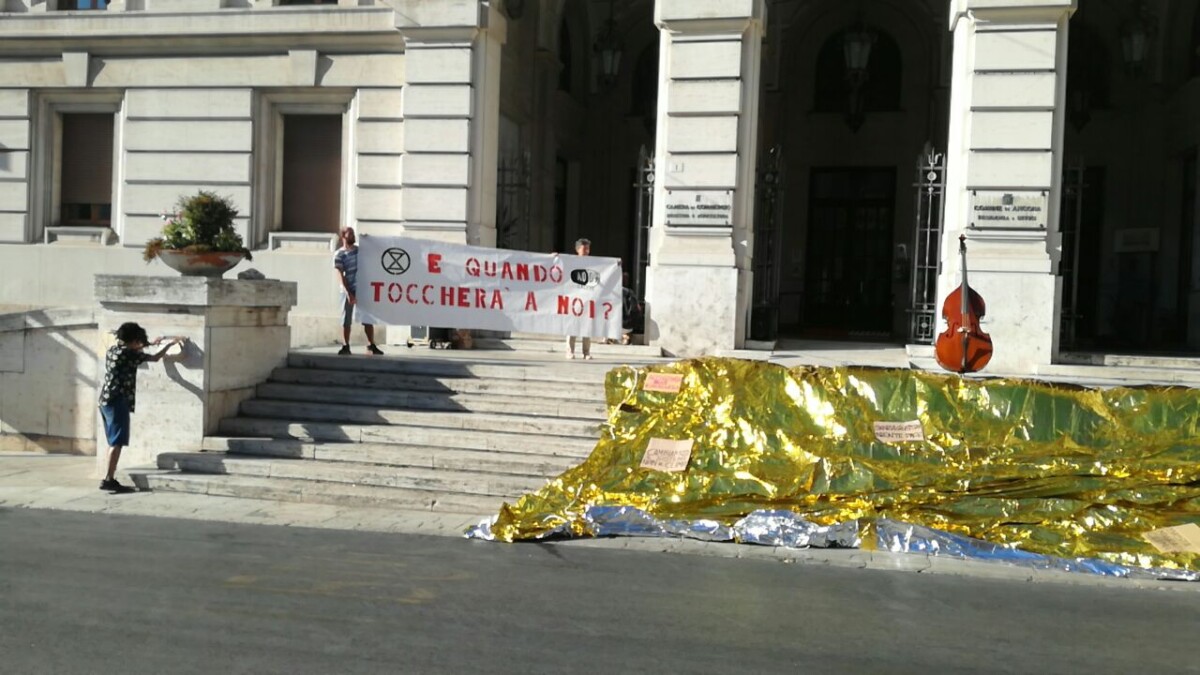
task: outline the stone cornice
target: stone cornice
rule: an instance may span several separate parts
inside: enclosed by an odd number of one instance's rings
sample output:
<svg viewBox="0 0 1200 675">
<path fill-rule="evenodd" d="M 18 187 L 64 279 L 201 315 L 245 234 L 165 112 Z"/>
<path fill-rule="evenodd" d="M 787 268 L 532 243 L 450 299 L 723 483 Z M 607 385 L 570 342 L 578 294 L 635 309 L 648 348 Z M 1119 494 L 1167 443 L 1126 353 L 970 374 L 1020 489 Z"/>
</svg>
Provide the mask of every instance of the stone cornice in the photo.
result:
<svg viewBox="0 0 1200 675">
<path fill-rule="evenodd" d="M 408 44 L 433 43 L 472 43 L 482 32 L 503 45 L 507 37 L 507 21 L 495 7 L 478 0 L 448 0 L 438 3 L 432 3 L 427 0 L 389 0 L 395 9 L 395 25 Z"/>
<path fill-rule="evenodd" d="M 155 12 L 94 12 L 5 14 L 0 22 L 0 42 L 6 51 L 10 41 L 29 42 L 47 40 L 62 42 L 110 40 L 126 38 L 166 38 L 173 39 L 234 37 L 255 39 L 284 35 L 302 35 L 321 34 L 358 35 L 395 33 L 395 13 L 386 7 L 331 7 L 316 11 L 281 11 L 230 9 L 202 12 L 175 13 Z"/>
<path fill-rule="evenodd" d="M 127 306 L 131 304 L 179 306 L 293 307 L 297 300 L 297 282 L 270 280 L 242 280 L 183 276 L 173 277 L 157 277 L 97 274 L 94 283 L 96 300 L 103 306 Z"/>
<path fill-rule="evenodd" d="M 445 27 L 401 26 L 396 27 L 403 36 L 407 44 L 418 43 L 457 43 L 470 44 L 482 31 L 480 27 L 466 26 Z"/>
<path fill-rule="evenodd" d="M 501 43 L 505 42 L 507 25 L 501 13 L 481 0 L 388 0 L 384 5 L 356 7 L 297 7 L 242 9 L 234 8 L 200 11 L 74 12 L 0 13 L 0 56 L 54 56 L 66 51 L 88 51 L 95 54 L 159 54 L 270 53 L 292 49 L 314 49 L 327 53 L 354 51 L 391 52 L 403 51 L 407 43 L 473 43 L 482 31 Z"/>
<path fill-rule="evenodd" d="M 385 34 L 306 33 L 302 34 L 256 36 L 252 41 L 242 37 L 190 37 L 182 38 L 154 36 L 144 37 L 140 36 L 101 38 L 62 36 L 56 39 L 43 38 L 34 40 L 6 39 L 0 42 L 0 60 L 15 58 L 59 58 L 64 52 L 85 51 L 94 56 L 253 56 L 285 54 L 295 50 L 315 50 L 322 54 L 353 53 L 402 53 L 405 49 L 404 41 L 398 32 L 393 30 Z"/>
<path fill-rule="evenodd" d="M 426 0 L 385 0 L 395 14 L 396 28 L 420 27 L 433 28 L 477 28 L 486 27 L 491 11 L 487 8 L 487 3 L 480 0 L 444 0 L 437 2 Z"/>
</svg>

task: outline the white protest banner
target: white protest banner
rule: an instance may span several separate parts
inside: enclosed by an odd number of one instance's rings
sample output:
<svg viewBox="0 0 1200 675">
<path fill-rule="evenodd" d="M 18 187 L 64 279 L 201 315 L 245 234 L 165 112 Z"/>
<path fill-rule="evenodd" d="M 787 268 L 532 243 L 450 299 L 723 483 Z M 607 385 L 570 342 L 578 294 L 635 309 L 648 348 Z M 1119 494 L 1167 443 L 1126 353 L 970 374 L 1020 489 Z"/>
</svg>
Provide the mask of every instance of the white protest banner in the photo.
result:
<svg viewBox="0 0 1200 675">
<path fill-rule="evenodd" d="M 543 254 L 469 246 L 411 238 L 362 235 L 359 240 L 358 268 L 356 293 L 358 308 L 381 323 L 616 338 L 620 337 L 622 316 L 621 269 L 617 258 Z"/>
</svg>

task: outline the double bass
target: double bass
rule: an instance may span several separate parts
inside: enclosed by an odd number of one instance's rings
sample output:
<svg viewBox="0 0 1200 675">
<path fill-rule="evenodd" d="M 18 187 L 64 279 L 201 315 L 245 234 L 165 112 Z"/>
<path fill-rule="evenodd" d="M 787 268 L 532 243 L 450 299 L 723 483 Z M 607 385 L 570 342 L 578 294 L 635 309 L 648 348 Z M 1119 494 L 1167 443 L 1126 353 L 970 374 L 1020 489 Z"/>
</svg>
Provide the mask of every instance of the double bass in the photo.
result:
<svg viewBox="0 0 1200 675">
<path fill-rule="evenodd" d="M 942 306 L 942 315 L 948 326 L 936 339 L 935 352 L 937 363 L 947 370 L 959 373 L 977 372 L 985 368 L 992 356 L 993 350 L 991 337 L 980 329 L 980 319 L 986 314 L 986 305 L 981 295 L 969 287 L 967 275 L 965 235 L 960 235 L 961 285 L 948 294 Z"/>
</svg>

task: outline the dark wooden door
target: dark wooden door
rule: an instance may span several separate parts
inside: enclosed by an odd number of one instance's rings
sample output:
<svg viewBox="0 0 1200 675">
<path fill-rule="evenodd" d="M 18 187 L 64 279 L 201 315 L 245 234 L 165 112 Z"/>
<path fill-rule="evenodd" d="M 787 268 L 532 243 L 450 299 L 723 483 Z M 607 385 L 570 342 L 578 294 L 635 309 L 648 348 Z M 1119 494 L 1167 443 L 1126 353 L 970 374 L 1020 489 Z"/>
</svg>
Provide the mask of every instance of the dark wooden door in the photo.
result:
<svg viewBox="0 0 1200 675">
<path fill-rule="evenodd" d="M 895 167 L 855 168 L 815 168 L 811 176 L 805 277 L 802 318 L 804 334 L 815 337 L 890 339 L 893 325 L 892 248 L 895 213 Z"/>
</svg>

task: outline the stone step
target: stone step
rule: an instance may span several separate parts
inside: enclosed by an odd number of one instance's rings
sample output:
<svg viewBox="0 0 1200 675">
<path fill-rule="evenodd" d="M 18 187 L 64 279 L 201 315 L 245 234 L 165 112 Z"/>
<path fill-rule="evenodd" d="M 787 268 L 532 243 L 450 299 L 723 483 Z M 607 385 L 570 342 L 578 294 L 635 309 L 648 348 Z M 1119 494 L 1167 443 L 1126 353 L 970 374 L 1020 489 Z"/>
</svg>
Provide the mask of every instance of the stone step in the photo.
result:
<svg viewBox="0 0 1200 675">
<path fill-rule="evenodd" d="M 1058 360 L 1063 364 L 1101 366 L 1105 366 L 1128 369 L 1136 371 L 1161 369 L 1200 372 L 1200 357 L 1193 355 L 1184 355 L 1154 354 L 1146 355 L 1065 352 L 1060 355 Z"/>
<path fill-rule="evenodd" d="M 1092 386 L 1135 386 L 1148 384 L 1195 387 L 1200 387 L 1200 370 L 1191 370 L 1176 368 L 1104 366 L 1063 364 L 1053 364 L 1036 366 L 1038 378 L 1082 384 Z"/>
<path fill-rule="evenodd" d="M 197 494 L 277 501 L 311 503 L 350 507 L 372 507 L 421 510 L 478 515 L 491 515 L 496 513 L 505 500 L 499 497 L 464 494 L 451 494 L 417 490 L 278 478 L 263 478 L 254 476 L 174 473 L 154 473 L 140 474 L 130 472 L 139 487 L 157 490 Z"/>
<path fill-rule="evenodd" d="M 411 467 L 391 467 L 374 464 L 238 456 L 215 452 L 195 453 L 163 453 L 158 456 L 159 469 L 174 469 L 187 473 L 243 475 L 274 479 L 292 479 L 464 494 L 514 498 L 543 487 L 547 477 Z"/>
<path fill-rule="evenodd" d="M 240 414 L 245 417 L 288 420 L 300 423 L 309 422 L 329 422 L 376 425 L 395 425 L 549 435 L 550 436 L 597 437 L 600 420 L 574 419 L 486 413 L 421 411 L 389 409 L 329 403 L 303 403 L 262 399 L 249 399 L 240 405 Z"/>
<path fill-rule="evenodd" d="M 353 462 L 365 464 L 456 470 L 548 477 L 556 476 L 582 461 L 579 457 L 546 455 L 478 450 L 467 450 L 395 444 L 325 443 L 285 439 L 206 437 L 202 446 L 205 451 L 224 452 L 231 455 L 313 460 L 332 462 Z"/>
<path fill-rule="evenodd" d="M 563 353 L 567 350 L 566 337 L 542 336 L 519 336 L 508 338 L 478 338 L 474 340 L 474 350 L 494 350 L 539 353 Z M 623 357 L 633 359 L 661 358 L 663 355 L 661 347 L 638 345 L 604 344 L 603 339 L 593 339 L 590 351 L 593 355 Z M 582 344 L 577 340 L 576 351 L 578 356 L 582 354 Z"/>
<path fill-rule="evenodd" d="M 331 354 L 312 352 L 290 352 L 287 365 L 294 368 L 333 370 L 348 372 L 368 372 L 376 374 L 395 374 L 484 379 L 496 379 L 579 384 L 603 384 L 607 371 L 613 367 L 612 363 L 568 361 L 549 363 L 545 361 L 503 361 L 499 359 L 488 359 L 486 352 L 464 351 L 462 356 L 440 359 L 427 357 L 411 358 L 386 356 L 367 358 L 341 357 Z"/>
<path fill-rule="evenodd" d="M 329 422 L 305 422 L 283 419 L 262 419 L 246 417 L 222 419 L 219 428 L 223 436 L 351 443 L 419 445 L 432 447 L 498 451 L 540 455 L 564 456 L 581 458 L 587 456 L 595 446 L 598 436 L 531 436 L 526 434 L 496 431 L 481 431 L 450 428 L 344 424 Z"/>
<path fill-rule="evenodd" d="M 258 386 L 255 392 L 260 399 L 317 403 L 336 400 L 340 404 L 378 408 L 501 413 L 533 416 L 604 420 L 606 411 L 603 404 L 527 396 L 508 395 L 502 397 L 481 395 L 433 392 L 385 390 L 325 385 L 304 385 L 269 382 Z"/>
<path fill-rule="evenodd" d="M 483 379 L 422 374 L 383 374 L 366 371 L 346 371 L 326 369 L 286 368 L 277 369 L 271 376 L 270 382 L 309 385 L 327 385 L 362 388 L 501 396 L 515 395 L 576 401 L 587 401 L 603 403 L 605 399 L 603 383 L 585 383 L 494 378 Z"/>
</svg>

